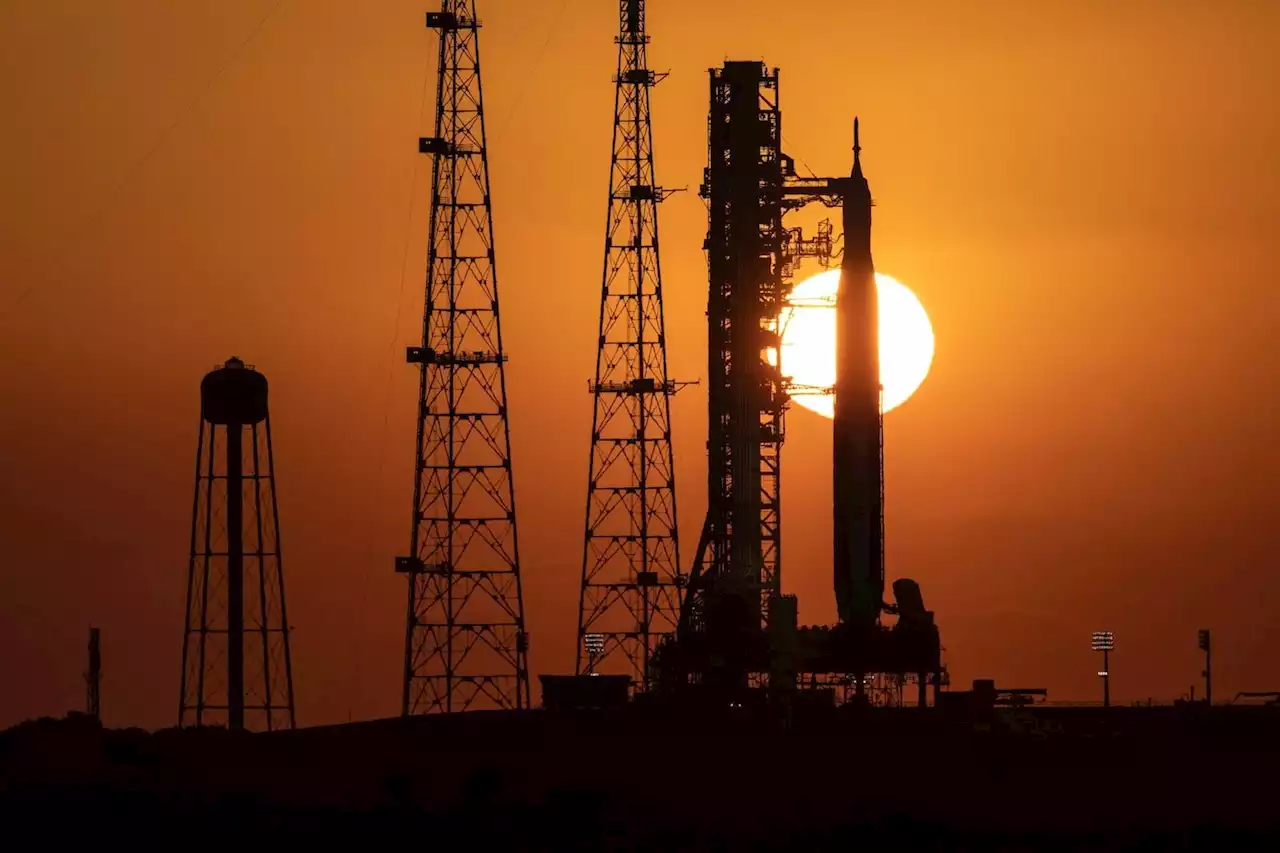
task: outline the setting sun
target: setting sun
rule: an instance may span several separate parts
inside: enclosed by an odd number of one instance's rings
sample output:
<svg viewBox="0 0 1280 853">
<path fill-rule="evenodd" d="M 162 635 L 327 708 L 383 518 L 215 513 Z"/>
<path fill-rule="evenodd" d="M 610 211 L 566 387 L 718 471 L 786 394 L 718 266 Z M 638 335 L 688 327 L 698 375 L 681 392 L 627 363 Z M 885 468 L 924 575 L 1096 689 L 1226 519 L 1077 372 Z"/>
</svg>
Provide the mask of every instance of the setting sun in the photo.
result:
<svg viewBox="0 0 1280 853">
<path fill-rule="evenodd" d="M 888 412 L 905 402 L 920 386 L 928 374 L 933 359 L 935 342 L 932 327 L 924 307 L 910 289 L 890 276 L 876 272 L 880 318 L 880 350 L 884 411 Z M 791 297 L 792 305 L 783 312 L 782 368 L 785 375 L 790 376 L 794 384 L 812 389 L 829 388 L 835 383 L 835 319 L 834 302 L 840 275 L 838 268 L 811 277 L 794 288 Z M 792 394 L 796 403 L 827 418 L 833 417 L 833 397 L 829 394 L 797 391 Z"/>
</svg>

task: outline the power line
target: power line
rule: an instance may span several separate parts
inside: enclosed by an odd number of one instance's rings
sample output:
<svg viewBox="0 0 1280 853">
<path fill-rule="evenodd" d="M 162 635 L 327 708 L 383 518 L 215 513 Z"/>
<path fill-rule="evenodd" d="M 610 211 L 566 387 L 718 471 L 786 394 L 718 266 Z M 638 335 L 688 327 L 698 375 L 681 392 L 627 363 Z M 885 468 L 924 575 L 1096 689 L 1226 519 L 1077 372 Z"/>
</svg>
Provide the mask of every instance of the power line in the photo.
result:
<svg viewBox="0 0 1280 853">
<path fill-rule="evenodd" d="M 510 107 L 499 123 L 495 128 L 491 139 L 495 140 L 501 137 L 502 132 L 509 128 L 511 121 L 517 112 L 527 91 L 534 83 L 549 46 L 558 30 L 559 23 L 565 12 L 571 0 L 562 0 L 557 12 L 552 18 L 543 42 L 532 64 L 530 73 L 524 76 L 524 84 L 518 92 Z"/>
<path fill-rule="evenodd" d="M 407 220 L 402 260 L 402 267 L 393 322 L 388 347 L 389 362 L 387 367 L 382 406 L 384 417 L 378 442 L 378 463 L 375 488 L 374 507 L 380 506 L 383 491 L 386 456 L 386 439 L 389 426 L 389 405 L 395 362 L 394 358 L 399 326 L 401 320 L 410 249 L 413 244 L 413 219 L 417 196 L 416 187 L 422 158 L 415 155 L 411 172 Z M 377 523 L 371 521 L 365 571 L 365 582 L 361 584 L 362 594 L 362 603 L 367 602 L 370 575 L 378 531 Z M 424 116 L 431 74 L 430 54 L 424 54 L 419 114 L 417 127 L 421 128 Z"/>
</svg>

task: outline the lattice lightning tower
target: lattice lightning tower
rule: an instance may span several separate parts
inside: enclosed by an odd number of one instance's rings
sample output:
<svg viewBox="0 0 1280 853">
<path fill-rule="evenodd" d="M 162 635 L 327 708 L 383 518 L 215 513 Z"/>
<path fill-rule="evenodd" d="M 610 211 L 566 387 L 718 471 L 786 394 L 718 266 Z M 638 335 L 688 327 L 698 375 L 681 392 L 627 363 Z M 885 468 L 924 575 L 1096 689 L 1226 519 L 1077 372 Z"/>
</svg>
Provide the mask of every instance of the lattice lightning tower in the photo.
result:
<svg viewBox="0 0 1280 853">
<path fill-rule="evenodd" d="M 431 156 L 433 186 L 422 346 L 408 348 L 408 361 L 420 367 L 415 498 L 409 556 L 397 558 L 396 569 L 409 577 L 402 713 L 411 714 L 529 706 L 527 646 L 522 599 L 502 345 L 480 67 L 478 28 L 474 0 L 442 0 L 440 11 L 426 14 L 427 26 L 440 32 L 435 136 L 419 140 L 419 152 Z"/>
<path fill-rule="evenodd" d="M 590 388 L 594 401 L 582 582 L 580 597 L 577 670 L 629 674 L 641 689 L 649 688 L 651 656 L 659 641 L 677 629 L 683 576 L 680 567 L 669 403 L 677 384 L 668 378 L 656 205 L 669 194 L 655 185 L 649 89 L 661 78 L 647 67 L 644 0 L 621 0 L 613 139 L 596 374 Z M 589 655 L 587 636 L 602 636 L 594 641 Z"/>
</svg>

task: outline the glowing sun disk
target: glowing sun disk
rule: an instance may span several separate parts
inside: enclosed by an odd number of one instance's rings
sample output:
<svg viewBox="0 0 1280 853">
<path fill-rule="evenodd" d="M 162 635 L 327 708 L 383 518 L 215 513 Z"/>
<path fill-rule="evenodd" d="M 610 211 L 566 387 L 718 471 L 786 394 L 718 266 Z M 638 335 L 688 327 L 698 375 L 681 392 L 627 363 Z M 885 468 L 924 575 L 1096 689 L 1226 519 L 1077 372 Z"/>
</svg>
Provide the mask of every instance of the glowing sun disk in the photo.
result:
<svg viewBox="0 0 1280 853">
<path fill-rule="evenodd" d="M 935 342 L 932 326 L 923 306 L 911 289 L 889 276 L 876 272 L 879 313 L 880 353 L 884 411 L 889 412 L 911 397 L 928 375 L 934 354 Z M 839 284 L 840 270 L 834 269 L 813 276 L 792 289 L 791 300 L 796 304 L 783 312 L 782 370 L 797 385 L 829 389 L 835 383 L 835 320 L 834 299 Z M 833 417 L 833 399 L 831 395 L 798 392 L 793 395 L 796 403 L 827 418 Z"/>
</svg>

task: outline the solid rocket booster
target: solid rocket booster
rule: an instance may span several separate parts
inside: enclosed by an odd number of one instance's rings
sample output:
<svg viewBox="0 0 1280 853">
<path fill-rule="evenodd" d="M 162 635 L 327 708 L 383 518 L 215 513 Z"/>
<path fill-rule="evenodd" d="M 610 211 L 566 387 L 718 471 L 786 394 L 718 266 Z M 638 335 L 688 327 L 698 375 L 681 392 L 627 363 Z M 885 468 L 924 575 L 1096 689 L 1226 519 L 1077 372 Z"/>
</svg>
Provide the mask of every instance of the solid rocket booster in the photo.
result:
<svg viewBox="0 0 1280 853">
<path fill-rule="evenodd" d="M 861 168 L 857 118 L 854 122 L 854 163 L 843 200 L 844 251 L 836 303 L 836 373 L 833 428 L 834 582 L 840 623 L 864 627 L 875 626 L 882 608 L 884 588 L 883 543 L 883 491 L 882 436 L 878 298 L 871 249 L 871 193 Z"/>
</svg>

